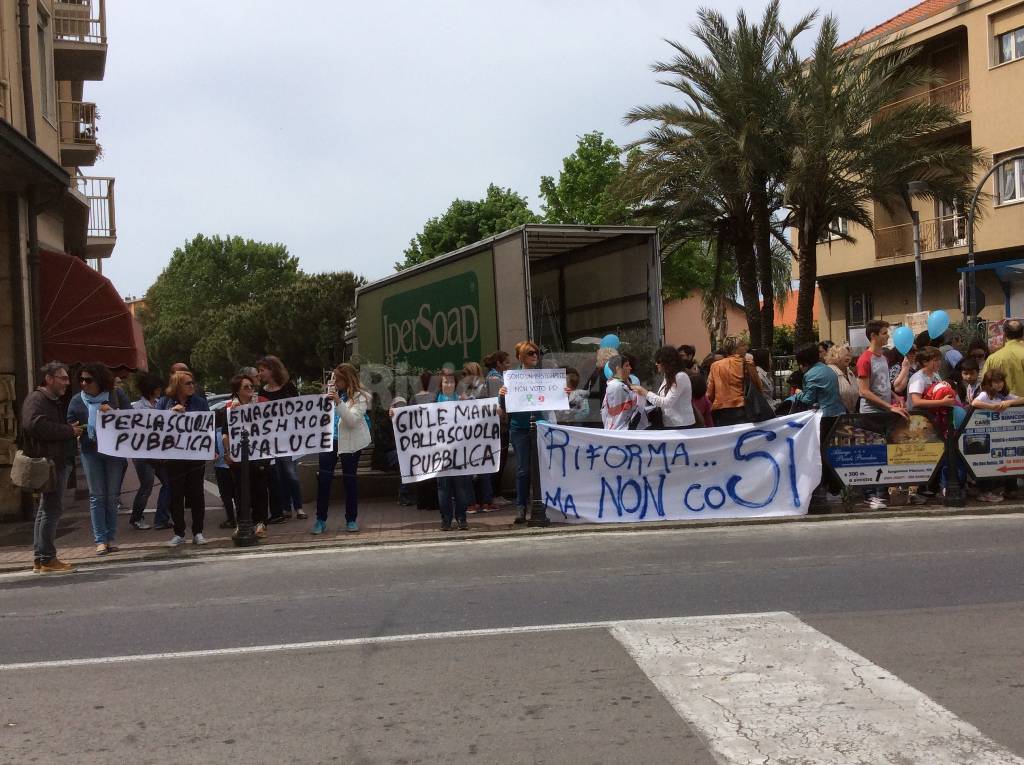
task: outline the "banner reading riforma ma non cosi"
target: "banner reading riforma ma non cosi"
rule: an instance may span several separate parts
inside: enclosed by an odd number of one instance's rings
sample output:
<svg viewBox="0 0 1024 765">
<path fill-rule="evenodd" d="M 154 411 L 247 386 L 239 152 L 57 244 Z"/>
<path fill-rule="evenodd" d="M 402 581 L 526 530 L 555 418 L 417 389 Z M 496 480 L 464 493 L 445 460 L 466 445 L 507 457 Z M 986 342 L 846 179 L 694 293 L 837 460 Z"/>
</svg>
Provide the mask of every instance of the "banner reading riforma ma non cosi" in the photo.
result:
<svg viewBox="0 0 1024 765">
<path fill-rule="evenodd" d="M 811 494 L 820 481 L 819 414 L 805 412 L 753 425 L 679 431 L 604 431 L 538 422 L 538 443 L 542 499 L 548 507 L 560 512 L 566 521 L 604 523 L 795 515 L 807 514 Z"/>
<path fill-rule="evenodd" d="M 412 483 L 442 476 L 474 475 L 492 473 L 499 471 L 501 447 L 498 398 L 434 403 L 401 407 L 394 410 L 393 425 L 398 458 L 403 483 Z"/>
</svg>

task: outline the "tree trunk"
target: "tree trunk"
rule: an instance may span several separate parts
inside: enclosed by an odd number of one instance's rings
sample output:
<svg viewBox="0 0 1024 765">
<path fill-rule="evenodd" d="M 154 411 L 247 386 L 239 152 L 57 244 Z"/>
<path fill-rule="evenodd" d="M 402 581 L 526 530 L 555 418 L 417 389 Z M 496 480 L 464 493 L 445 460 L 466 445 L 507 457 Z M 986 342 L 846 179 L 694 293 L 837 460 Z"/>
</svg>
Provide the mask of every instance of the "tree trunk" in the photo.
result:
<svg viewBox="0 0 1024 765">
<path fill-rule="evenodd" d="M 735 254 L 740 290 L 743 301 L 751 344 L 757 344 L 762 336 L 762 321 L 758 293 L 757 270 L 752 242 L 748 240 L 735 243 Z"/>
<path fill-rule="evenodd" d="M 767 196 L 760 188 L 752 196 L 754 227 L 754 244 L 756 257 L 757 275 L 760 289 L 761 301 L 760 311 L 761 329 L 759 336 L 755 338 L 752 333 L 751 341 L 755 346 L 770 350 L 774 343 L 774 285 L 772 267 L 771 224 Z"/>
<path fill-rule="evenodd" d="M 813 331 L 813 309 L 815 297 L 816 277 L 816 252 L 817 244 L 814 236 L 807 235 L 805 231 L 801 230 L 798 248 L 799 266 L 799 289 L 797 305 L 795 332 L 795 344 L 800 345 L 817 340 Z"/>
</svg>

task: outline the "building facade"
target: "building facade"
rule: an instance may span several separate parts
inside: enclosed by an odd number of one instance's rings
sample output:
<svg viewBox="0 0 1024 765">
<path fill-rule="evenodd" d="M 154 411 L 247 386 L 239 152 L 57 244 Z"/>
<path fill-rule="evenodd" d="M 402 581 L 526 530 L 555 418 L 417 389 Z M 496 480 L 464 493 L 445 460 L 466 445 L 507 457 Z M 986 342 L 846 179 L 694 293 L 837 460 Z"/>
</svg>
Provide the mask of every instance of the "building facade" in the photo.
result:
<svg viewBox="0 0 1024 765">
<path fill-rule="evenodd" d="M 17 414 L 23 399 L 36 383 L 36 371 L 43 361 L 47 325 L 51 326 L 60 291 L 45 285 L 49 254 L 71 255 L 101 271 L 103 260 L 111 255 L 116 239 L 113 178 L 96 176 L 91 169 L 100 157 L 96 104 L 87 101 L 87 84 L 104 78 L 107 54 L 105 0 L 4 0 L 0 5 L 0 516 L 16 514 L 28 500 L 9 485 L 10 458 L 17 433 Z"/>
<path fill-rule="evenodd" d="M 940 86 L 904 95 L 906 99 L 926 99 L 947 104 L 959 115 L 959 125 L 941 139 L 980 147 L 989 162 L 1024 152 L 1024 66 L 1024 3 L 1019 0 L 926 0 L 859 36 L 852 44 L 860 45 L 896 38 L 903 45 L 918 45 L 926 61 L 943 77 Z M 862 326 L 872 317 L 898 323 L 915 310 L 914 237 L 910 211 L 893 216 L 876 203 L 873 212 L 874 232 L 840 221 L 835 224 L 855 238 L 853 243 L 838 238 L 818 245 L 818 280 L 820 291 L 820 336 L 837 342 L 850 339 L 852 345 L 865 345 Z M 1024 294 L 1018 294 L 1012 278 L 1014 261 L 1024 259 L 1024 163 L 1017 161 L 995 175 L 984 188 L 975 229 L 976 279 L 985 304 L 979 315 L 988 320 L 1024 315 Z M 946 310 L 954 321 L 961 320 L 961 269 L 967 266 L 966 210 L 914 200 L 920 223 L 924 308 Z"/>
</svg>

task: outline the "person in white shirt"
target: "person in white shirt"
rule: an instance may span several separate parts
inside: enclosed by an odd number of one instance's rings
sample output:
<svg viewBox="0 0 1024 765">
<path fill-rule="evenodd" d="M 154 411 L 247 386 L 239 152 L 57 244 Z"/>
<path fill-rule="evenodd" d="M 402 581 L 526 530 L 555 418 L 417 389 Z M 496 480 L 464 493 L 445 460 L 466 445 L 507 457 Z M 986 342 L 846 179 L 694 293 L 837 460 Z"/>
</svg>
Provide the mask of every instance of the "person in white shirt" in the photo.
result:
<svg viewBox="0 0 1024 765">
<path fill-rule="evenodd" d="M 665 377 L 657 393 L 646 390 L 642 385 L 631 385 L 632 391 L 654 407 L 661 409 L 663 429 L 673 429 L 692 428 L 696 423 L 692 401 L 691 381 L 688 374 L 683 370 L 678 352 L 674 347 L 664 346 L 655 355 L 656 370 Z"/>
<path fill-rule="evenodd" d="M 938 372 L 942 359 L 942 355 L 939 349 L 932 347 L 925 347 L 918 352 L 917 359 L 920 369 L 911 376 L 907 388 L 908 398 L 912 408 L 919 409 L 949 407 L 953 405 L 955 399 L 951 392 L 947 398 L 933 400 L 925 400 L 924 395 L 929 386 L 941 379 Z"/>
</svg>

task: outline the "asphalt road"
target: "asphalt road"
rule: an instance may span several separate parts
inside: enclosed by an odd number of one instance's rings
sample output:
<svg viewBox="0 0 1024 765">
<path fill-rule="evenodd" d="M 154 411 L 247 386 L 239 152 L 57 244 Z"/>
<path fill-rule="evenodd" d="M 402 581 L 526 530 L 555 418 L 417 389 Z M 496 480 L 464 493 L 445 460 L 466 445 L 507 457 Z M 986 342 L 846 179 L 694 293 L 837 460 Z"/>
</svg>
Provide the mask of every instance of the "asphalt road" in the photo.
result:
<svg viewBox="0 0 1024 765">
<path fill-rule="evenodd" d="M 476 541 L 291 553 L 265 553 L 195 561 L 97 567 L 66 577 L 0 575 L 0 762 L 329 762 L 356 763 L 471 762 L 687 762 L 1024 762 L 1024 715 L 1024 515 L 864 521 Z M 805 720 L 823 714 L 813 728 L 821 736 L 854 719 L 833 754 L 797 759 L 786 718 Z M 716 661 L 727 672 L 712 685 L 737 690 L 721 699 L 698 688 Z M 704 615 L 771 613 L 721 624 Z M 870 749 L 877 745 L 900 753 L 890 761 Z M 756 682 L 739 692 L 743 673 Z M 832 703 L 849 705 L 830 718 Z M 849 661 L 856 679 L 842 679 Z M 172 653 L 140 660 L 119 657 Z M 715 707 L 693 702 L 715 697 Z"/>
</svg>

